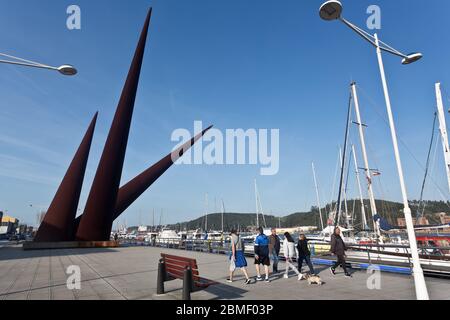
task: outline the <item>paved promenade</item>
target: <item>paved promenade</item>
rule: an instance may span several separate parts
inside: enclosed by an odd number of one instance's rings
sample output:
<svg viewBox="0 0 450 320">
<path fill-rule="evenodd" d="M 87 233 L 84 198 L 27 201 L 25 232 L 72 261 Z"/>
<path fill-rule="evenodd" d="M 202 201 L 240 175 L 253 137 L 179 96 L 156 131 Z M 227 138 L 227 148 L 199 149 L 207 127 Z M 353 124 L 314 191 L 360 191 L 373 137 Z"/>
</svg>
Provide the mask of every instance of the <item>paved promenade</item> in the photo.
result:
<svg viewBox="0 0 450 320">
<path fill-rule="evenodd" d="M 180 299 L 182 282 L 177 280 L 165 283 L 168 294 L 161 296 L 156 296 L 157 265 L 161 251 L 177 255 L 197 258 L 201 276 L 220 282 L 204 291 L 193 293 L 192 298 L 196 300 L 215 299 L 262 299 L 266 300 L 281 299 L 414 299 L 415 295 L 412 277 L 407 276 L 383 273 L 381 280 L 381 290 L 369 290 L 366 283 L 368 276 L 365 271 L 354 271 L 352 279 L 346 279 L 341 272 L 334 278 L 325 267 L 317 266 L 321 276 L 325 283 L 322 287 L 307 285 L 306 281 L 299 282 L 294 275 L 289 279 L 283 279 L 281 275 L 274 276 L 271 283 L 254 283 L 248 286 L 244 286 L 242 275 L 237 271 L 236 283 L 230 284 L 226 283 L 228 265 L 225 256 L 148 247 L 139 247 L 103 249 L 24 251 L 20 247 L 6 246 L 0 248 L 0 300 L 18 299 L 23 300 L 63 300 L 160 299 Z M 427 278 L 431 299 L 450 299 L 450 280 Z M 66 285 L 67 277 L 65 271 L 69 265 L 80 265 L 82 279 L 81 290 L 68 290 Z M 255 275 L 254 267 L 249 260 L 250 275 Z M 282 261 L 279 268 L 284 269 Z"/>
</svg>

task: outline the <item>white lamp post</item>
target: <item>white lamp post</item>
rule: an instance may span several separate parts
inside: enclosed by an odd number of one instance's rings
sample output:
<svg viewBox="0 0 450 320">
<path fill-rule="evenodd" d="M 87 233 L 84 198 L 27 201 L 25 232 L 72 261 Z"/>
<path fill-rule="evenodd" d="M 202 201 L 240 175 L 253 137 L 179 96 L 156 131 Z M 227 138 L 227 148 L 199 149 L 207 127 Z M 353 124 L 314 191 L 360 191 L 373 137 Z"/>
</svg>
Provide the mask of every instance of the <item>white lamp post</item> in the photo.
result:
<svg viewBox="0 0 450 320">
<path fill-rule="evenodd" d="M 57 71 L 62 74 L 66 76 L 72 76 L 77 74 L 77 71 L 73 66 L 69 65 L 62 65 L 58 67 L 55 67 L 43 64 L 28 60 L 9 55 L 8 54 L 0 53 L 0 56 L 3 57 L 11 59 L 13 60 L 10 60 L 0 59 L 0 63 L 16 65 L 29 67 L 38 68 Z"/>
<path fill-rule="evenodd" d="M 376 34 L 373 36 L 346 20 L 342 16 L 342 4 L 336 0 L 331 0 L 324 3 L 320 8 L 320 17 L 326 21 L 339 20 L 346 25 L 371 44 L 376 47 L 377 55 L 386 104 L 395 156 L 402 194 L 405 218 L 413 265 L 413 274 L 415 283 L 416 295 L 418 300 L 429 300 L 429 297 L 423 271 L 421 267 L 412 217 L 411 210 L 409 206 L 402 165 L 398 148 L 398 142 L 386 78 L 382 57 L 382 50 L 402 58 L 402 64 L 406 65 L 415 62 L 422 58 L 422 53 L 413 53 L 408 55 L 404 54 L 379 40 Z"/>
</svg>

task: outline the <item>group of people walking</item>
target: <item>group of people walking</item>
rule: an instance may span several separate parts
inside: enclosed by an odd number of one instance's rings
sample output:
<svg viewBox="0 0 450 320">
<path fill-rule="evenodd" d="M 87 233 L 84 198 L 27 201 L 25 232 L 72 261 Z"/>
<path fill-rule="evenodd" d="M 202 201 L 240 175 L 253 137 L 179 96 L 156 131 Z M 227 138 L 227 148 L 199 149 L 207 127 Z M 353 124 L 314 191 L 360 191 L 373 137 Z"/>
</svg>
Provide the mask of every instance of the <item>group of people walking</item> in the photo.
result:
<svg viewBox="0 0 450 320">
<path fill-rule="evenodd" d="M 272 260 L 272 273 L 276 274 L 280 273 L 278 267 L 280 259 L 281 241 L 277 233 L 276 228 L 272 228 L 270 236 L 265 235 L 263 228 L 259 227 L 259 233 L 254 242 L 254 262 L 256 269 L 256 281 L 261 281 L 270 282 L 269 271 Z M 311 253 L 308 244 L 308 240 L 304 234 L 300 234 L 297 243 L 289 232 L 284 233 L 285 239 L 283 242 L 283 251 L 285 262 L 284 279 L 289 278 L 289 271 L 292 270 L 297 274 L 299 280 L 303 279 L 302 272 L 303 262 L 308 266 L 311 275 L 317 275 L 311 260 Z M 236 269 L 240 269 L 246 277 L 245 284 L 250 284 L 251 282 L 247 268 L 247 261 L 244 254 L 244 246 L 241 238 L 236 230 L 231 230 L 231 237 L 230 272 L 227 282 L 233 282 L 234 273 Z M 337 256 L 337 262 L 329 269 L 334 276 L 337 268 L 340 264 L 344 270 L 346 277 L 351 277 L 346 268 L 345 253 L 347 249 L 343 240 L 340 235 L 340 229 L 337 227 L 331 238 L 331 253 Z M 293 265 L 295 257 L 297 260 L 297 266 Z M 261 275 L 264 270 L 264 277 Z"/>
</svg>

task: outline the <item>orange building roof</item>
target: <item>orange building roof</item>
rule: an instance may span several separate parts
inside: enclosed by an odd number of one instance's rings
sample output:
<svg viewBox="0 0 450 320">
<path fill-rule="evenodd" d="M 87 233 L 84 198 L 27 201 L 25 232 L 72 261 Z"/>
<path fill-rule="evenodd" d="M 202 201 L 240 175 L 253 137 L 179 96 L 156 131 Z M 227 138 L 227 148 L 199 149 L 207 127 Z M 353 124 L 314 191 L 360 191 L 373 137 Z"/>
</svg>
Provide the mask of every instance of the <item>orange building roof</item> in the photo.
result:
<svg viewBox="0 0 450 320">
<path fill-rule="evenodd" d="M 4 216 L 3 218 L 2 216 L 1 222 L 4 223 L 15 223 L 19 220 L 18 219 L 8 216 Z"/>
</svg>

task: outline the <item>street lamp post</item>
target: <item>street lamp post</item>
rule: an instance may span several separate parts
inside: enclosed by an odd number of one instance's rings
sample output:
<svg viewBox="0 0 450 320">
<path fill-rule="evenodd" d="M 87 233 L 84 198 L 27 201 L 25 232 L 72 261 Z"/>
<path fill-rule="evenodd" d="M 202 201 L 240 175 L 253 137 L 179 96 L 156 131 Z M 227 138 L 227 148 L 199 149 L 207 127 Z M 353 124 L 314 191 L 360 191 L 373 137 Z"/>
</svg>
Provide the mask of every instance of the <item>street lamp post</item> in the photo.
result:
<svg viewBox="0 0 450 320">
<path fill-rule="evenodd" d="M 342 4 L 336 0 L 331 0 L 324 3 L 320 8 L 320 14 L 321 18 L 327 21 L 338 20 L 342 22 L 371 44 L 376 47 L 377 55 L 386 104 L 395 156 L 400 183 L 403 201 L 405 218 L 412 259 L 413 263 L 413 274 L 415 283 L 416 295 L 418 300 L 429 300 L 429 297 L 423 271 L 421 267 L 412 217 L 411 210 L 409 206 L 402 165 L 398 146 L 398 142 L 387 83 L 382 56 L 382 51 L 384 51 L 402 58 L 402 64 L 406 65 L 415 62 L 422 58 L 422 53 L 404 54 L 379 40 L 377 34 L 373 36 L 346 20 L 342 16 Z"/>
<path fill-rule="evenodd" d="M 13 60 L 0 59 L 0 63 L 7 64 L 23 66 L 28 67 L 38 68 L 50 70 L 57 71 L 63 75 L 68 76 L 73 76 L 77 74 L 77 69 L 70 65 L 65 64 L 58 67 L 51 66 L 39 63 L 33 61 L 20 58 L 11 55 L 0 53 L 0 56 L 6 58 Z"/>
</svg>

